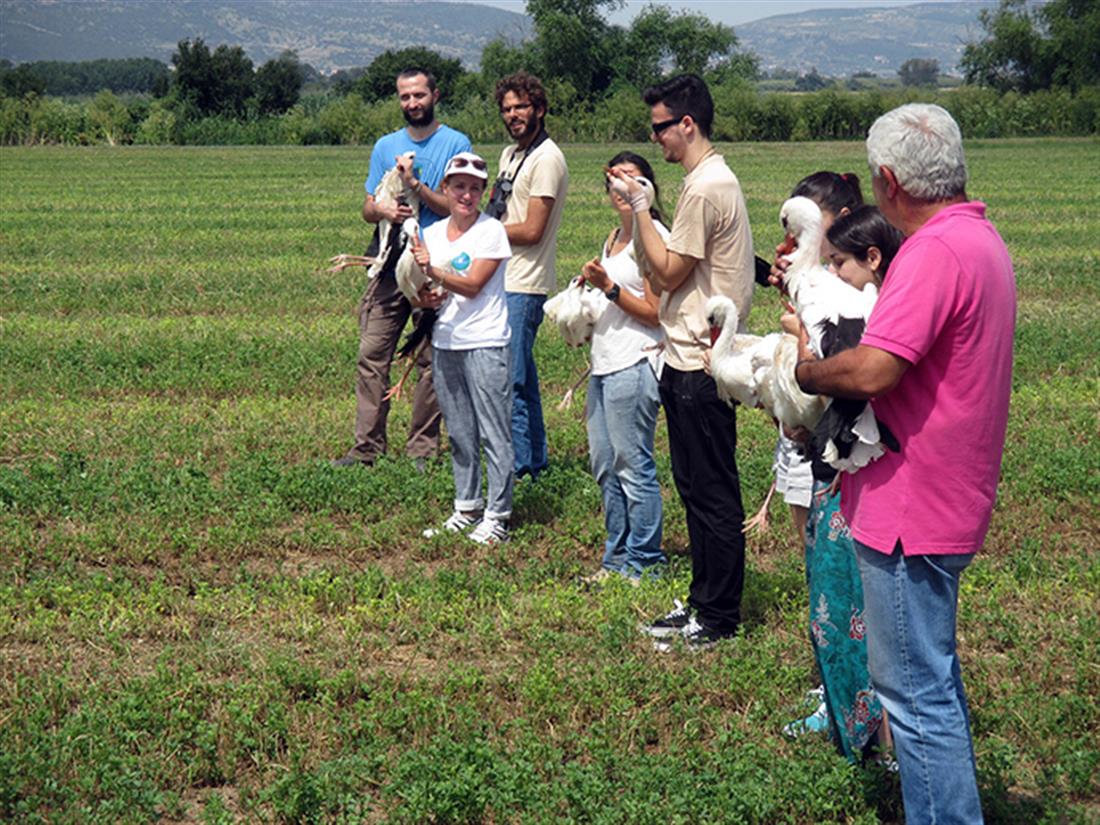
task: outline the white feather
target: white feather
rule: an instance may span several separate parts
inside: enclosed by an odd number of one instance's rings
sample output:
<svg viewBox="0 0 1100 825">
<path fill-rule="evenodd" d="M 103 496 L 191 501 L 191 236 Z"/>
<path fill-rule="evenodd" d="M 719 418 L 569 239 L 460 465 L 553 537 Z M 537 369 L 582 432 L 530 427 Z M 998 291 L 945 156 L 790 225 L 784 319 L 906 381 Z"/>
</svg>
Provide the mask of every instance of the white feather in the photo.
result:
<svg viewBox="0 0 1100 825">
<path fill-rule="evenodd" d="M 414 216 L 419 215 L 419 200 L 414 190 L 406 184 L 395 166 L 384 174 L 374 192 L 374 199 L 377 204 L 396 204 L 401 197 L 412 210 Z M 382 218 L 378 223 L 378 260 L 366 270 L 368 277 L 373 278 L 382 271 L 394 226 L 389 220 Z M 415 157 L 415 152 L 410 151 L 401 156 L 412 161 Z"/>
</svg>

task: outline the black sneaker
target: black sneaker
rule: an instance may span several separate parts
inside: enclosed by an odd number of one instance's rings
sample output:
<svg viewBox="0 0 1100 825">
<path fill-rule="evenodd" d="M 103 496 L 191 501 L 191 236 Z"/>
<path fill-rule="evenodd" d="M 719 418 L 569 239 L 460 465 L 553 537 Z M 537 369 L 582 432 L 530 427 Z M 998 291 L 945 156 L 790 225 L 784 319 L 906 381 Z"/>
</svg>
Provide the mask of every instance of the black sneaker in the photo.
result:
<svg viewBox="0 0 1100 825">
<path fill-rule="evenodd" d="M 683 629 L 681 633 L 684 644 L 691 651 L 698 651 L 707 649 L 724 639 L 734 638 L 735 631 L 719 631 L 710 629 L 698 622 L 693 615 L 690 621 Z"/>
<path fill-rule="evenodd" d="M 642 625 L 640 629 L 645 634 L 655 638 L 663 638 L 683 633 L 684 628 L 693 620 L 693 613 L 691 608 L 684 605 L 678 600 L 674 600 L 674 609 L 668 613 L 656 619 L 647 625 Z"/>
</svg>

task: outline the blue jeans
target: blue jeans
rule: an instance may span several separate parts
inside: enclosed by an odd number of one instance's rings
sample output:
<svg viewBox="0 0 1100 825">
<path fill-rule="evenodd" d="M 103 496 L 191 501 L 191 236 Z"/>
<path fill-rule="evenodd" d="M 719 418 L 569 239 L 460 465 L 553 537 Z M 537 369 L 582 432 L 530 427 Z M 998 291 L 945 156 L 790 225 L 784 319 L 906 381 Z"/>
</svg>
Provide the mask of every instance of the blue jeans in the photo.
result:
<svg viewBox="0 0 1100 825">
<path fill-rule="evenodd" d="M 546 295 L 507 292 L 506 296 L 511 334 L 512 411 L 511 416 L 512 438 L 515 457 L 515 474 L 517 478 L 524 474 L 536 475 L 547 467 L 547 444 L 537 372 L 533 354 L 534 341 L 543 317 L 543 307 Z"/>
<path fill-rule="evenodd" d="M 455 510 L 468 511 L 484 509 L 487 516 L 505 520 L 511 517 L 513 486 L 513 457 L 510 426 L 509 357 L 507 346 L 456 351 L 433 348 L 433 383 L 450 440 L 455 491 Z M 482 486 L 480 456 L 484 447 L 487 469 L 487 505 L 481 495 Z"/>
<path fill-rule="evenodd" d="M 974 555 L 903 555 L 900 540 L 889 556 L 854 540 L 863 586 L 869 672 L 882 705 L 886 708 L 900 772 L 906 822 L 915 825 L 969 825 L 982 822 L 967 704 L 956 647 L 957 596 L 961 573 Z"/>
<path fill-rule="evenodd" d="M 661 550 L 662 528 L 662 503 L 653 454 L 654 434 L 659 403 L 656 377 L 648 361 L 644 359 L 632 366 L 613 373 L 591 378 L 587 397 L 587 427 L 591 470 L 601 488 L 607 536 L 602 566 L 635 578 L 648 568 L 668 561 Z"/>
</svg>

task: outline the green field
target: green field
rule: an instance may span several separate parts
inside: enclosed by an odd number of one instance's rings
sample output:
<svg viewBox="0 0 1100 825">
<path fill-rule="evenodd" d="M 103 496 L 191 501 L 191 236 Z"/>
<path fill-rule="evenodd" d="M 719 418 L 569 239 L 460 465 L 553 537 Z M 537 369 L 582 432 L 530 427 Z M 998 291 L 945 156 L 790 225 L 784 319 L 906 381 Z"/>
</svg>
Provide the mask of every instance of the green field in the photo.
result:
<svg viewBox="0 0 1100 825">
<path fill-rule="evenodd" d="M 537 484 L 518 485 L 513 542 L 492 550 L 418 536 L 451 510 L 449 461 L 420 477 L 399 453 L 409 405 L 399 401 L 391 415 L 392 457 L 368 471 L 332 469 L 327 462 L 350 446 L 361 271 L 326 274 L 327 257 L 364 248 L 367 229 L 358 216 L 369 151 L 355 148 L 7 148 L 0 150 L 0 820 L 23 822 L 285 822 L 868 823 L 901 818 L 897 784 L 881 771 L 851 768 L 823 739 L 785 740 L 780 731 L 815 682 L 801 556 L 780 504 L 769 534 L 750 540 L 743 636 L 701 656 L 656 654 L 634 628 L 687 589 L 686 525 L 672 485 L 662 422 L 658 446 L 673 576 L 635 590 L 620 585 L 586 592 L 575 579 L 597 565 L 603 530 L 596 485 L 589 475 L 581 403 L 562 413 L 554 405 L 585 361 L 545 327 L 538 346 L 553 465 Z M 1100 821 L 1100 515 L 1100 312 L 1100 143 L 1093 139 L 977 141 L 968 145 L 972 196 L 984 200 L 1015 258 L 1020 300 L 1014 391 L 999 503 L 985 550 L 962 580 L 960 641 L 988 823 Z M 865 172 L 860 143 L 727 145 L 723 150 L 746 190 L 758 249 L 775 246 L 779 206 L 796 179 L 819 168 Z M 597 251 L 611 224 L 598 169 L 619 147 L 567 146 L 572 182 L 558 253 L 561 282 Z M 762 414 L 740 410 L 739 453 L 746 510 L 755 510 L 768 487 L 774 431 Z M 774 327 L 779 299 L 759 289 L 751 320 L 754 332 Z M 665 205 L 672 206 L 681 173 L 643 146 L 657 168 Z"/>
</svg>

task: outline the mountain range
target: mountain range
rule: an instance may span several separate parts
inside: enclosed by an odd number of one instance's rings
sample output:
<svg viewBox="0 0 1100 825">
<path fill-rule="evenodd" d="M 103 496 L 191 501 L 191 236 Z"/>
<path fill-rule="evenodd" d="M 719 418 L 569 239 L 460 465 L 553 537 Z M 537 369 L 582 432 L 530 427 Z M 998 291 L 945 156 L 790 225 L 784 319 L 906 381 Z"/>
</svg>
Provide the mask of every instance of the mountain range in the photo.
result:
<svg viewBox="0 0 1100 825">
<path fill-rule="evenodd" d="M 804 72 L 816 67 L 822 75 L 847 76 L 859 71 L 893 75 L 905 60 L 912 58 L 937 59 L 943 72 L 954 73 L 966 42 L 980 39 L 983 33 L 977 17 L 981 9 L 995 7 L 998 3 L 971 0 L 962 2 L 921 3 L 897 7 L 878 7 L 840 8 L 773 16 L 735 27 L 741 47 L 758 55 L 764 70 L 784 69 Z"/>
<path fill-rule="evenodd" d="M 324 72 L 367 65 L 384 50 L 423 45 L 475 69 L 485 45 L 499 35 L 514 43 L 530 36 L 532 27 L 526 15 L 477 3 L 363 0 L 71 0 L 0 0 L 0 58 L 21 62 L 39 60 L 84 60 L 100 58 L 151 57 L 167 62 L 181 39 L 201 37 L 210 45 L 241 45 L 256 64 L 276 56 L 286 49 L 295 49 L 301 60 Z M 847 9 L 828 9 L 773 16 L 734 27 L 742 47 L 759 55 L 763 70 L 785 69 L 803 72 L 815 67 L 823 75 L 843 76 L 862 71 L 891 75 L 908 57 L 935 58 L 945 72 L 954 70 L 965 42 L 979 37 L 978 10 L 995 5 L 995 0 L 966 0 L 885 8 L 869 5 Z"/>
<path fill-rule="evenodd" d="M 151 57 L 167 62 L 181 39 L 201 37 L 212 48 L 219 44 L 240 45 L 257 65 L 292 48 L 303 62 L 325 72 L 367 65 L 385 50 L 424 45 L 449 58 L 460 58 L 469 69 L 478 66 L 484 45 L 499 36 L 518 41 L 531 33 L 527 16 L 482 4 L 409 0 L 398 3 L 371 0 L 109 0 L 0 0 L 0 57 L 17 62 L 40 60 L 76 61 L 103 58 Z"/>
</svg>

